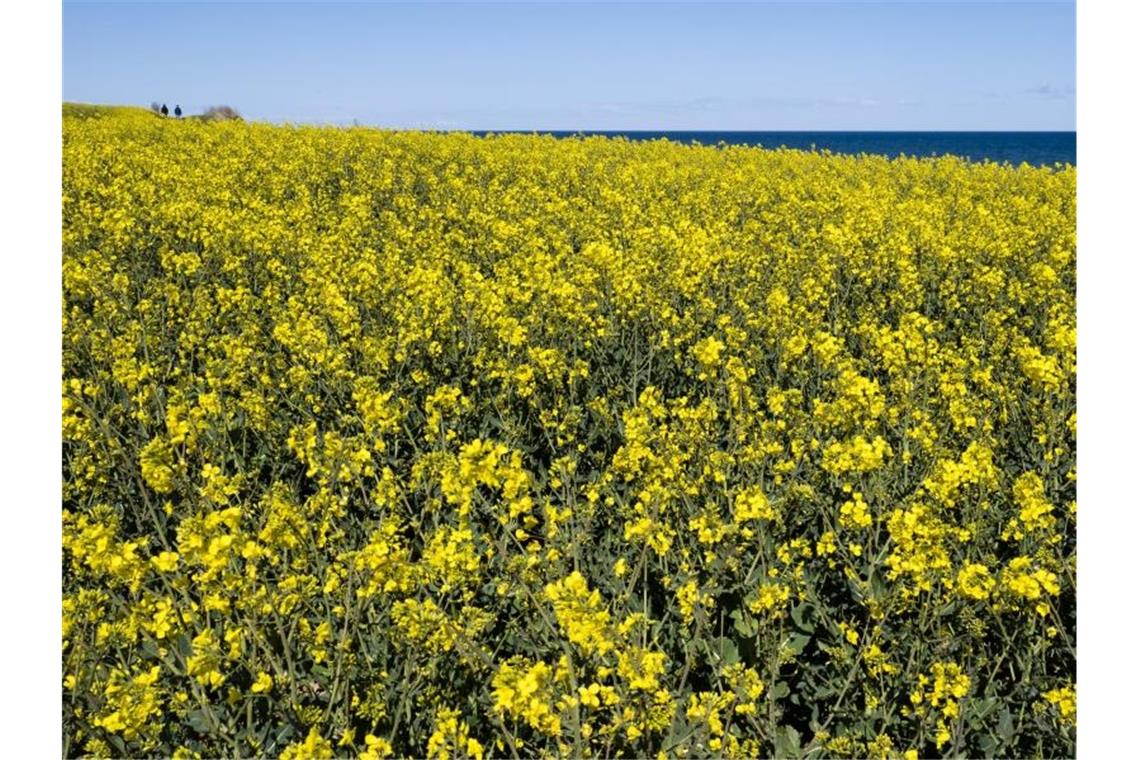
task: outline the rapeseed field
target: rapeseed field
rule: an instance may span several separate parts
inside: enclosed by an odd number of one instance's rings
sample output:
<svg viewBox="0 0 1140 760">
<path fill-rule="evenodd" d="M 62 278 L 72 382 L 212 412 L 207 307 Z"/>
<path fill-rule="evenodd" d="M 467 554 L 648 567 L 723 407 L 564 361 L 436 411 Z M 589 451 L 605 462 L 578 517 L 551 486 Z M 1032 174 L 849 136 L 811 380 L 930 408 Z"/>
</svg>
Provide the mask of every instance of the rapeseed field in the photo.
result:
<svg viewBox="0 0 1140 760">
<path fill-rule="evenodd" d="M 1075 170 L 647 142 L 168 121 L 124 111 L 63 119 L 62 636 L 65 756 L 309 757 L 831 757 L 1072 756 L 1075 752 Z"/>
</svg>

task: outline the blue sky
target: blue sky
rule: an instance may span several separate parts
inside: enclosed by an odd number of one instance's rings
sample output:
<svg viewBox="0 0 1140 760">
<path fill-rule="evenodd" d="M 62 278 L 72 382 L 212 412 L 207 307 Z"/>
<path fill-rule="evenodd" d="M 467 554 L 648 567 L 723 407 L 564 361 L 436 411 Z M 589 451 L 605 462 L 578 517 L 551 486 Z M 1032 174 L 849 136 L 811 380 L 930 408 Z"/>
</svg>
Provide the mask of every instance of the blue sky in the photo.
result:
<svg viewBox="0 0 1140 760">
<path fill-rule="evenodd" d="M 841 2 L 660 4 L 292 3 L 119 3 L 65 2 L 63 18 L 63 96 L 68 101 L 148 105 L 153 99 L 195 114 L 211 104 L 227 104 L 258 120 L 456 129 L 1075 130 L 1075 10 L 1072 2 L 1030 3 Z"/>
</svg>

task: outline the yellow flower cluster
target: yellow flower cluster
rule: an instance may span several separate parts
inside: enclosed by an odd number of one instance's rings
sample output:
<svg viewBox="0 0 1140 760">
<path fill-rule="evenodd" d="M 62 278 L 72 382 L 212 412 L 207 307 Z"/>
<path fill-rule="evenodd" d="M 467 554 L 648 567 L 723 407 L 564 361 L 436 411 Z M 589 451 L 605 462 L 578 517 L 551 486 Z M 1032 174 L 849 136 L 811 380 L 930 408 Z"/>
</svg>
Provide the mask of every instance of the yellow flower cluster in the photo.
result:
<svg viewBox="0 0 1140 760">
<path fill-rule="evenodd" d="M 932 665 L 930 672 L 919 676 L 917 689 L 912 693 L 910 698 L 915 716 L 922 717 L 932 712 L 938 716 L 935 741 L 937 749 L 941 749 L 952 738 L 951 727 L 947 720 L 959 717 L 961 701 L 969 692 L 972 680 L 962 672 L 957 664 L 950 662 L 937 662 Z"/>
<path fill-rule="evenodd" d="M 467 724 L 461 720 L 459 711 L 443 709 L 436 716 L 434 731 L 429 738 L 426 757 L 430 760 L 452 760 L 452 758 L 469 758 L 473 760 L 483 760 L 484 748 L 478 740 L 470 736 Z"/>
<path fill-rule="evenodd" d="M 1049 534 L 1054 524 L 1055 519 L 1052 514 L 1053 507 L 1045 497 L 1044 484 L 1038 474 L 1029 471 L 1018 477 L 1013 486 L 1013 500 L 1019 510 L 1016 517 L 1012 518 L 1003 531 L 1002 538 L 1009 540 L 1020 540 L 1025 538 L 1027 534 Z"/>
<path fill-rule="evenodd" d="M 554 692 L 555 671 L 545 663 L 539 662 L 527 667 L 509 662 L 501 665 L 492 680 L 495 708 L 523 720 L 536 730 L 555 736 L 561 731 L 561 719 L 554 711 L 553 705 L 555 701 Z"/>
<path fill-rule="evenodd" d="M 62 271 L 63 755 L 209 757 L 788 757 L 1071 756 L 1075 751 L 1075 169 L 882 157 L 589 137 L 485 136 L 162 120 L 144 112 L 69 109 L 63 123 Z"/>
<path fill-rule="evenodd" d="M 545 590 L 546 597 L 550 602 L 559 625 L 569 640 L 577 645 L 586 653 L 604 654 L 614 649 L 614 643 L 609 635 L 610 614 L 602 605 L 600 593 L 596 590 L 589 591 L 585 578 L 576 571 L 564 579 L 548 585 Z"/>
<path fill-rule="evenodd" d="M 1070 685 L 1050 690 L 1041 695 L 1047 702 L 1056 708 L 1059 721 L 1065 725 L 1074 726 L 1076 722 L 1076 695 L 1074 687 Z"/>
</svg>

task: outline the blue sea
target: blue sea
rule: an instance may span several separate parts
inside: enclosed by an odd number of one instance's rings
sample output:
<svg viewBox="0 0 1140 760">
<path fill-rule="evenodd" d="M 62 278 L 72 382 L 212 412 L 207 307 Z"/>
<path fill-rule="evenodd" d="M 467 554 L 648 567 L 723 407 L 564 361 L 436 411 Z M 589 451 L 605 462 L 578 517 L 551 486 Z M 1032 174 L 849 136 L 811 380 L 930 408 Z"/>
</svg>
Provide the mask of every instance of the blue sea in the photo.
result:
<svg viewBox="0 0 1140 760">
<path fill-rule="evenodd" d="M 628 138 L 632 140 L 649 140 L 665 138 L 682 143 L 750 145 L 767 148 L 784 147 L 803 150 L 827 150 L 835 153 L 854 154 L 878 154 L 893 157 L 901 155 L 923 157 L 950 154 L 978 161 L 1045 166 L 1059 163 L 1076 165 L 1076 132 L 994 132 L 814 131 L 549 131 L 540 133 L 563 137 L 582 135 L 597 135 Z"/>
</svg>

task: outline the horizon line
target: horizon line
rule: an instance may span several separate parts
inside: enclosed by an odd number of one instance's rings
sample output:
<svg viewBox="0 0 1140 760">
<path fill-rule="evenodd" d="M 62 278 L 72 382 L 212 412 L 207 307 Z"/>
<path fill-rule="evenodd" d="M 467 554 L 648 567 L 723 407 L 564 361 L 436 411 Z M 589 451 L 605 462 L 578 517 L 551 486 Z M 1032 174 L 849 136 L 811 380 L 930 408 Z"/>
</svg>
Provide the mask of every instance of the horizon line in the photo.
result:
<svg viewBox="0 0 1140 760">
<path fill-rule="evenodd" d="M 792 128 L 724 128 L 648 127 L 626 128 L 570 127 L 490 127 L 433 126 L 428 124 L 391 125 L 354 118 L 329 119 L 249 118 L 242 116 L 247 123 L 259 123 L 280 126 L 318 126 L 363 127 L 395 131 L 467 132 L 480 133 L 600 133 L 624 134 L 683 133 L 701 134 L 804 133 L 865 134 L 898 133 L 993 134 L 1010 133 L 1077 134 L 1076 126 L 1066 129 L 1019 128 L 944 128 L 940 127 L 867 129 L 798 127 Z M 101 107 L 127 107 L 151 111 L 147 105 L 62 100 L 62 104 L 87 105 Z M 185 114 L 191 116 L 201 114 Z"/>
</svg>

